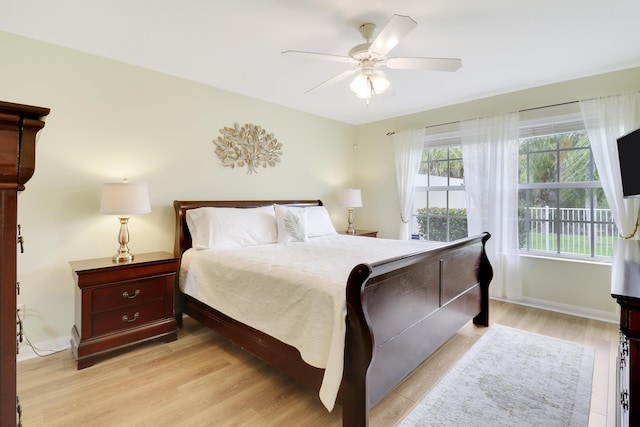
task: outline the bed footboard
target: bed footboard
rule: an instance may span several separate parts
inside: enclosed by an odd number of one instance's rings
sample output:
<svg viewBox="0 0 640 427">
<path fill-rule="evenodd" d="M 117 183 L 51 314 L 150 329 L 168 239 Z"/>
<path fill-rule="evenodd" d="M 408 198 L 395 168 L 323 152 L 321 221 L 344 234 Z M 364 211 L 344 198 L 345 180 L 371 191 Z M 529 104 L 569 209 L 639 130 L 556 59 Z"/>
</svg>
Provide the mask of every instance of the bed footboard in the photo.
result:
<svg viewBox="0 0 640 427">
<path fill-rule="evenodd" d="M 368 411 L 396 385 L 471 319 L 478 325 L 488 326 L 488 287 L 494 273 L 485 253 L 485 243 L 491 237 L 487 232 L 476 236 L 456 241 L 439 248 L 374 264 L 360 264 L 351 271 L 347 286 L 347 327 L 344 374 L 342 388 L 344 426 L 368 426 Z"/>
</svg>

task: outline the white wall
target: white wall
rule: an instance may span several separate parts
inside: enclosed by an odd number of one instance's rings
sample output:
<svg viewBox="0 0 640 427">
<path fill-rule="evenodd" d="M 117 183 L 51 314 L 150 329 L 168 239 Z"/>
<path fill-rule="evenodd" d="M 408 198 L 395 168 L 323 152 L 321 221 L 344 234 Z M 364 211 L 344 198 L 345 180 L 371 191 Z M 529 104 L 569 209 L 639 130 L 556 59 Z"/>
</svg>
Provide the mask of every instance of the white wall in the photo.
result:
<svg viewBox="0 0 640 427">
<path fill-rule="evenodd" d="M 394 158 L 392 139 L 387 133 L 415 128 L 426 127 L 507 112 L 523 110 L 603 96 L 640 89 L 640 67 L 602 75 L 583 78 L 459 104 L 359 126 L 356 132 L 356 142 L 358 146 L 357 181 L 362 190 L 364 207 L 358 218 L 360 228 L 379 229 L 379 236 L 395 238 L 399 234 L 400 221 L 394 164 L 388 160 Z M 566 261 L 522 257 L 524 296 L 523 302 L 536 305 L 600 318 L 615 319 L 617 307 L 610 295 L 610 264 L 589 264 Z M 577 103 L 545 110 L 537 110 L 521 113 L 522 118 L 577 110 Z M 455 129 L 455 125 L 430 128 L 430 132 L 443 132 Z"/>
<path fill-rule="evenodd" d="M 0 98 L 5 101 L 48 107 L 52 109 L 38 138 L 35 174 L 19 197 L 19 217 L 25 240 L 25 253 L 18 256 L 18 275 L 22 291 L 18 301 L 26 306 L 25 330 L 31 342 L 40 343 L 68 337 L 73 324 L 74 284 L 68 261 L 111 256 L 117 249 L 118 220 L 98 213 L 102 182 L 128 180 L 148 182 L 152 207 L 152 214 L 135 216 L 130 220 L 131 250 L 135 253 L 173 250 L 174 226 L 173 199 L 258 199 L 319 198 L 327 204 L 336 226 L 346 224 L 346 211 L 336 205 L 340 189 L 354 186 L 353 127 L 348 125 L 143 69 L 0 32 Z M 273 168 L 261 169 L 257 174 L 249 175 L 244 170 L 225 168 L 215 154 L 213 141 L 223 126 L 232 126 L 234 122 L 259 124 L 283 143 L 282 161 Z"/>
</svg>

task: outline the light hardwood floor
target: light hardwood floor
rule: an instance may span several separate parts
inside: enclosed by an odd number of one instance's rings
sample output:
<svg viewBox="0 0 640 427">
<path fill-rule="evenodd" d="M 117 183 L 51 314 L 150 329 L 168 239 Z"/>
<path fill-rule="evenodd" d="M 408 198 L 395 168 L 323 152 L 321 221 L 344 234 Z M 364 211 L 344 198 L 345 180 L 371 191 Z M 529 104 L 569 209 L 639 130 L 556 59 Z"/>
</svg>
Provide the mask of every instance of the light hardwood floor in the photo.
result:
<svg viewBox="0 0 640 427">
<path fill-rule="evenodd" d="M 78 372 L 70 350 L 51 356 L 20 362 L 18 366 L 18 391 L 23 410 L 24 427 L 47 426 L 336 426 L 341 426 L 341 409 L 339 405 L 329 414 L 314 394 L 242 350 L 229 343 L 191 319 L 185 317 L 185 327 L 179 331 L 179 340 L 166 344 L 146 344 L 105 360 Z M 491 322 L 590 345 L 595 348 L 595 365 L 592 391 L 590 425 L 612 427 L 615 420 L 614 396 L 618 337 L 617 325 L 496 301 L 491 301 Z M 370 426 L 393 426 L 407 414 L 412 407 L 487 329 L 467 324 L 372 410 Z"/>
</svg>

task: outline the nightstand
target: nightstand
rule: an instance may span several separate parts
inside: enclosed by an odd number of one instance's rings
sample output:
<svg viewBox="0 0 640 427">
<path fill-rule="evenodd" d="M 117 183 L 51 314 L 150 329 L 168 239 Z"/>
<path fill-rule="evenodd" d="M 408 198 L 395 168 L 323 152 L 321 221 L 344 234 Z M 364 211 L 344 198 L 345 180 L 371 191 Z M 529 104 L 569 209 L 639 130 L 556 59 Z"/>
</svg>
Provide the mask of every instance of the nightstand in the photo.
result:
<svg viewBox="0 0 640 427">
<path fill-rule="evenodd" d="M 153 341 L 169 342 L 177 339 L 177 329 L 174 314 L 174 284 L 179 259 L 166 252 L 135 254 L 134 260 L 129 263 L 114 263 L 111 257 L 70 262 L 76 284 L 75 297 L 75 324 L 72 329 L 71 347 L 79 369 L 90 366 L 111 352 L 144 342 Z"/>
<path fill-rule="evenodd" d="M 355 229 L 355 235 L 357 236 L 372 237 L 376 238 L 377 236 L 377 231 L 365 230 L 359 229 Z M 351 235 L 346 233 L 346 231 L 343 231 L 338 234 L 340 234 Z"/>
</svg>

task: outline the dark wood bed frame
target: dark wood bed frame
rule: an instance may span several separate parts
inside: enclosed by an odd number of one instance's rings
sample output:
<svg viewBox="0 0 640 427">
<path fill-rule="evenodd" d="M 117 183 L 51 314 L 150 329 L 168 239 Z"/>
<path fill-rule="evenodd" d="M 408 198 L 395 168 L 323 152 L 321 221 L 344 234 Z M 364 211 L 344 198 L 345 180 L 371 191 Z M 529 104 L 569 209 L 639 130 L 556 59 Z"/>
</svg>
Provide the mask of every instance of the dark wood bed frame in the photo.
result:
<svg viewBox="0 0 640 427">
<path fill-rule="evenodd" d="M 367 426 L 369 410 L 395 386 L 470 320 L 479 325 L 489 326 L 489 309 L 488 287 L 494 273 L 485 253 L 485 244 L 491 235 L 484 233 L 477 236 L 461 239 L 437 248 L 372 264 L 358 264 L 350 273 L 346 287 L 347 307 L 344 372 L 338 399 L 343 408 L 343 426 Z M 182 294 L 176 283 L 176 319 L 181 327 L 182 314 L 186 314 L 290 376 L 315 390 L 319 390 L 324 370 L 305 364 L 297 349 L 231 318 L 187 295 Z M 230 207 L 249 208 L 277 203 L 292 206 L 322 206 L 321 200 L 243 201 L 176 201 L 174 205 L 176 216 L 175 255 L 179 257 L 191 246 L 191 237 L 186 222 L 186 210 L 201 207 Z"/>
</svg>

